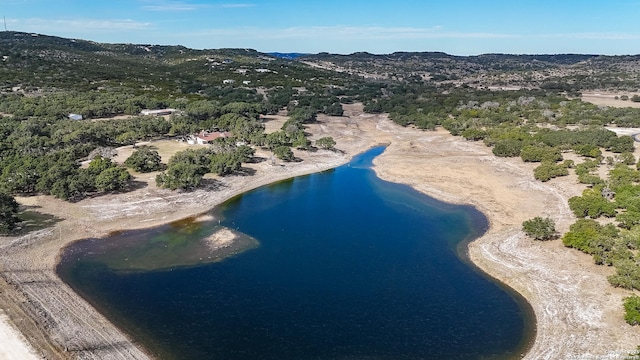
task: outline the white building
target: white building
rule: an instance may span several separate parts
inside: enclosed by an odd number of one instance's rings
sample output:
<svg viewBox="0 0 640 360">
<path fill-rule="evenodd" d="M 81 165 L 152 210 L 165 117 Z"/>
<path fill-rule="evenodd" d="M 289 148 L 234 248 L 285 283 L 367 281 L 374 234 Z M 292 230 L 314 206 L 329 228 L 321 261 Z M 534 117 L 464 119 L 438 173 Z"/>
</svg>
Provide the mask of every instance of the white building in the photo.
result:
<svg viewBox="0 0 640 360">
<path fill-rule="evenodd" d="M 141 111 L 140 115 L 147 116 L 157 116 L 170 115 L 177 111 L 176 109 L 168 108 L 166 109 L 157 109 L 155 110 L 145 109 Z"/>
<path fill-rule="evenodd" d="M 212 143 L 215 139 L 220 138 L 226 138 L 231 136 L 231 133 L 227 132 L 213 132 L 202 130 L 201 132 L 195 135 L 191 135 L 187 140 L 187 143 L 192 145 L 196 144 L 203 145 Z"/>
</svg>

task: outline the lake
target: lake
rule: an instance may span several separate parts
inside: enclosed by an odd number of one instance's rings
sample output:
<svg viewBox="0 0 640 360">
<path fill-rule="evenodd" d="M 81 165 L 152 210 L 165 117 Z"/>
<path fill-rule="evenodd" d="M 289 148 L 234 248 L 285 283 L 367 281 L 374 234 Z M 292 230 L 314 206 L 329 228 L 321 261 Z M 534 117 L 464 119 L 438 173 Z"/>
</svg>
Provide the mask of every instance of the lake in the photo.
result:
<svg viewBox="0 0 640 360">
<path fill-rule="evenodd" d="M 233 198 L 211 212 L 216 219 L 202 222 L 188 220 L 152 229 L 122 232 L 107 239 L 94 239 L 78 242 L 67 248 L 57 271 L 63 280 L 143 346 L 162 359 L 450 359 L 488 359 L 517 358 L 527 349 L 535 330 L 531 307 L 517 294 L 475 268 L 465 257 L 466 243 L 482 235 L 488 227 L 486 218 L 472 207 L 446 204 L 432 199 L 407 186 L 383 181 L 371 170 L 372 159 L 385 150 L 381 146 L 355 157 L 350 163 L 333 170 L 272 184 Z M 230 230 L 238 237 L 234 244 L 212 252 L 201 241 L 222 228 Z"/>
</svg>

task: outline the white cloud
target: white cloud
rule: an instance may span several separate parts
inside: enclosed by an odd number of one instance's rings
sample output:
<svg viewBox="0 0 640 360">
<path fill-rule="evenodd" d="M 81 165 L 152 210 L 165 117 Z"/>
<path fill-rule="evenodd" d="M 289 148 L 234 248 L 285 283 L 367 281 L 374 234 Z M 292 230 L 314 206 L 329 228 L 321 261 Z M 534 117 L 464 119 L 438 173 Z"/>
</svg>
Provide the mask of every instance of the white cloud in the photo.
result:
<svg viewBox="0 0 640 360">
<path fill-rule="evenodd" d="M 495 33 L 471 32 L 455 32 L 445 31 L 439 26 L 428 28 L 400 27 L 365 27 L 343 26 L 313 26 L 309 27 L 293 27 L 277 29 L 273 28 L 269 29 L 253 27 L 207 29 L 192 35 L 225 36 L 241 39 L 301 39 L 305 38 L 314 39 L 337 39 L 341 40 L 378 39 L 382 40 L 405 39 L 474 38 L 517 38 L 519 35 Z"/>
<path fill-rule="evenodd" d="M 118 32 L 149 29 L 153 24 L 146 22 L 140 22 L 129 19 L 92 19 L 88 18 L 72 19 L 54 19 L 32 18 L 26 19 L 7 19 L 7 26 L 16 31 L 32 32 L 48 34 L 53 33 L 63 33 L 67 34 L 80 33 L 109 32 Z"/>
<path fill-rule="evenodd" d="M 150 0 L 142 0 L 146 5 L 142 5 L 142 9 L 152 11 L 165 11 L 169 12 L 182 11 L 193 11 L 205 8 L 246 8 L 255 6 L 254 4 L 244 3 L 229 3 L 213 5 L 215 4 L 199 4 L 186 1 Z"/>
<path fill-rule="evenodd" d="M 586 33 L 570 33 L 548 34 L 539 35 L 534 37 L 548 38 L 567 39 L 595 40 L 636 40 L 640 39 L 640 34 L 626 33 L 606 33 L 588 32 Z"/>
</svg>

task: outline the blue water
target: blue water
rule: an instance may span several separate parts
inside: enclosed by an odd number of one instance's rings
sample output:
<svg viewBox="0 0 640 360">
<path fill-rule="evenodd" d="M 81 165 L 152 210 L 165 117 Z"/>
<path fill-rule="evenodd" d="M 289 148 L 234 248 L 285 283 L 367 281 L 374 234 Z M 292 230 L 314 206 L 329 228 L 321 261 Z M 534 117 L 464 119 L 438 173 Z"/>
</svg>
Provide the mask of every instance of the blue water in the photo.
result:
<svg viewBox="0 0 640 360">
<path fill-rule="evenodd" d="M 127 255 L 126 247 L 115 246 L 97 251 L 100 242 L 117 242 L 118 238 L 81 243 L 70 248 L 59 267 L 61 277 L 118 325 L 162 359 L 480 359 L 517 358 L 524 350 L 532 334 L 533 324 L 528 305 L 519 297 L 482 274 L 459 255 L 460 245 L 482 234 L 487 228 L 486 219 L 473 208 L 443 204 L 404 186 L 382 181 L 370 170 L 371 160 L 385 149 L 376 148 L 357 157 L 349 164 L 328 172 L 301 177 L 264 187 L 232 199 L 216 210 L 216 215 L 223 218 L 221 225 L 240 231 L 258 240 L 260 245 L 219 262 L 147 271 L 125 271 L 112 265 Z M 120 238 L 150 243 L 161 233 L 165 237 L 182 232 L 179 226 L 166 226 L 160 229 L 123 233 Z M 197 226 L 215 228 L 217 222 Z M 201 237 L 203 231 L 190 231 Z"/>
</svg>

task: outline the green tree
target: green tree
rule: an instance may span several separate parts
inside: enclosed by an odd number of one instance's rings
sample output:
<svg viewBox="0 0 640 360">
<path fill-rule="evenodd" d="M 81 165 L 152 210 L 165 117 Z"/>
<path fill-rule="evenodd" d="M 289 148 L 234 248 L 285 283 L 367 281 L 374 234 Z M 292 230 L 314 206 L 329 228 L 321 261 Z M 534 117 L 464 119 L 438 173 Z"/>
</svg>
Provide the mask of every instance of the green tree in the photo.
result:
<svg viewBox="0 0 640 360">
<path fill-rule="evenodd" d="M 316 140 L 315 145 L 323 149 L 329 150 L 333 149 L 336 144 L 335 140 L 331 137 L 323 137 Z"/>
<path fill-rule="evenodd" d="M 528 162 L 543 162 L 541 161 L 556 162 L 562 160 L 562 156 L 559 148 L 555 148 L 544 146 L 529 145 L 523 147 L 521 151 L 520 155 L 523 161 Z"/>
<path fill-rule="evenodd" d="M 232 173 L 241 169 L 241 163 L 240 156 L 234 153 L 216 153 L 209 156 L 210 162 L 209 168 L 211 172 L 221 176 L 227 175 Z"/>
<path fill-rule="evenodd" d="M 519 156 L 524 144 L 523 142 L 515 139 L 503 139 L 505 140 L 500 140 L 496 142 L 494 147 L 493 147 L 492 151 L 496 156 L 501 157 L 514 157 Z"/>
<path fill-rule="evenodd" d="M 304 150 L 308 150 L 311 144 L 311 141 L 305 136 L 303 132 L 298 132 L 295 137 L 292 143 L 292 146 L 298 149 Z"/>
<path fill-rule="evenodd" d="M 115 141 L 120 144 L 125 145 L 133 145 L 135 148 L 135 144 L 139 138 L 139 135 L 134 131 L 128 131 L 123 133 L 116 136 Z"/>
<path fill-rule="evenodd" d="M 549 218 L 536 217 L 534 218 L 523 222 L 523 230 L 528 236 L 532 237 L 537 240 L 547 240 L 552 239 L 556 236 L 555 222 Z"/>
<path fill-rule="evenodd" d="M 91 160 L 87 169 L 88 173 L 94 177 L 98 175 L 107 169 L 112 168 L 116 166 L 116 164 L 112 162 L 112 160 L 108 158 L 103 158 L 102 156 L 98 155 Z"/>
<path fill-rule="evenodd" d="M 576 217 L 582 218 L 586 217 L 597 218 L 601 216 L 612 217 L 616 215 L 616 205 L 603 197 L 601 191 L 598 189 L 587 189 L 583 191 L 582 196 L 575 196 L 569 199 L 568 203 L 570 208 Z"/>
<path fill-rule="evenodd" d="M 133 152 L 132 155 L 127 158 L 124 163 L 126 166 L 131 168 L 138 172 L 146 173 L 149 172 L 158 171 L 162 169 L 161 158 L 157 151 L 150 148 L 146 146 L 144 146 Z"/>
<path fill-rule="evenodd" d="M 0 234 L 6 234 L 10 232 L 15 229 L 17 225 L 21 220 L 16 216 L 18 212 L 19 205 L 13 197 L 8 194 L 0 192 Z"/>
<path fill-rule="evenodd" d="M 631 210 L 627 210 L 627 211 L 620 213 L 616 215 L 616 220 L 619 224 L 619 226 L 626 229 L 630 229 L 635 226 L 640 224 L 640 211 Z"/>
<path fill-rule="evenodd" d="M 614 153 L 633 152 L 634 150 L 634 141 L 632 137 L 628 136 L 622 136 L 616 137 L 611 139 L 608 145 L 608 149 Z"/>
<path fill-rule="evenodd" d="M 623 152 L 616 156 L 616 160 L 621 163 L 627 165 L 634 165 L 636 164 L 636 160 L 634 155 L 630 152 Z"/>
<path fill-rule="evenodd" d="M 295 160 L 295 157 L 292 150 L 287 146 L 277 146 L 273 151 L 276 156 L 280 159 L 284 161 L 289 162 Z"/>
<path fill-rule="evenodd" d="M 611 188 L 616 189 L 623 186 L 632 184 L 640 181 L 640 171 L 623 164 L 617 164 L 613 169 L 609 171 L 609 183 Z"/>
<path fill-rule="evenodd" d="M 290 145 L 289 138 L 287 134 L 283 131 L 278 131 L 271 133 L 267 134 L 265 139 L 265 143 L 268 148 L 272 150 L 278 147 Z"/>
<path fill-rule="evenodd" d="M 611 285 L 631 290 L 640 290 L 640 267 L 634 258 L 624 258 L 622 259 L 616 259 L 613 264 L 616 269 L 616 273 L 607 278 Z"/>
<path fill-rule="evenodd" d="M 201 167 L 195 164 L 180 162 L 169 166 L 166 172 L 162 172 L 156 176 L 156 182 L 158 186 L 174 190 L 180 189 L 183 190 L 191 190 L 199 186 L 201 182 L 203 174 L 201 172 Z"/>
<path fill-rule="evenodd" d="M 126 190 L 130 183 L 132 177 L 126 169 L 122 167 L 113 167 L 105 170 L 95 177 L 95 185 L 97 190 L 105 192 Z"/>
<path fill-rule="evenodd" d="M 636 325 L 640 324 L 640 297 L 635 295 L 624 298 L 624 303 L 625 315 L 624 317 L 626 322 L 631 325 Z"/>
<path fill-rule="evenodd" d="M 156 176 L 156 182 L 158 186 L 174 190 L 178 189 L 185 190 L 191 190 L 199 186 L 203 177 L 210 169 L 212 150 L 207 148 L 203 148 L 198 150 L 190 149 L 185 150 L 177 153 L 169 160 L 166 171 L 162 172 Z"/>
<path fill-rule="evenodd" d="M 325 108 L 324 112 L 326 115 L 333 116 L 342 116 L 344 112 L 342 106 L 339 102 L 335 102 Z"/>
<path fill-rule="evenodd" d="M 242 163 L 244 163 L 251 162 L 255 154 L 255 150 L 251 147 L 246 145 L 241 145 L 236 148 L 235 152 L 239 158 Z"/>
<path fill-rule="evenodd" d="M 538 180 L 545 182 L 553 178 L 561 176 L 566 176 L 569 174 L 567 164 L 556 164 L 552 162 L 544 161 L 539 166 L 534 169 L 534 177 Z"/>
<path fill-rule="evenodd" d="M 573 149 L 577 154 L 588 157 L 595 158 L 596 158 L 602 155 L 602 152 L 598 146 L 590 144 L 578 144 L 580 145 L 575 145 Z"/>
<path fill-rule="evenodd" d="M 465 139 L 475 141 L 483 140 L 487 135 L 488 137 L 488 132 L 485 130 L 480 129 L 476 128 L 466 128 L 461 134 Z"/>
<path fill-rule="evenodd" d="M 604 227 L 594 220 L 590 219 L 578 219 L 575 223 L 570 226 L 570 230 L 563 236 L 562 241 L 565 246 L 577 249 L 588 254 L 592 254 L 596 253 L 597 248 L 600 244 L 608 242 L 608 239 L 619 237 L 619 231 L 613 224 L 609 224 Z"/>
</svg>

